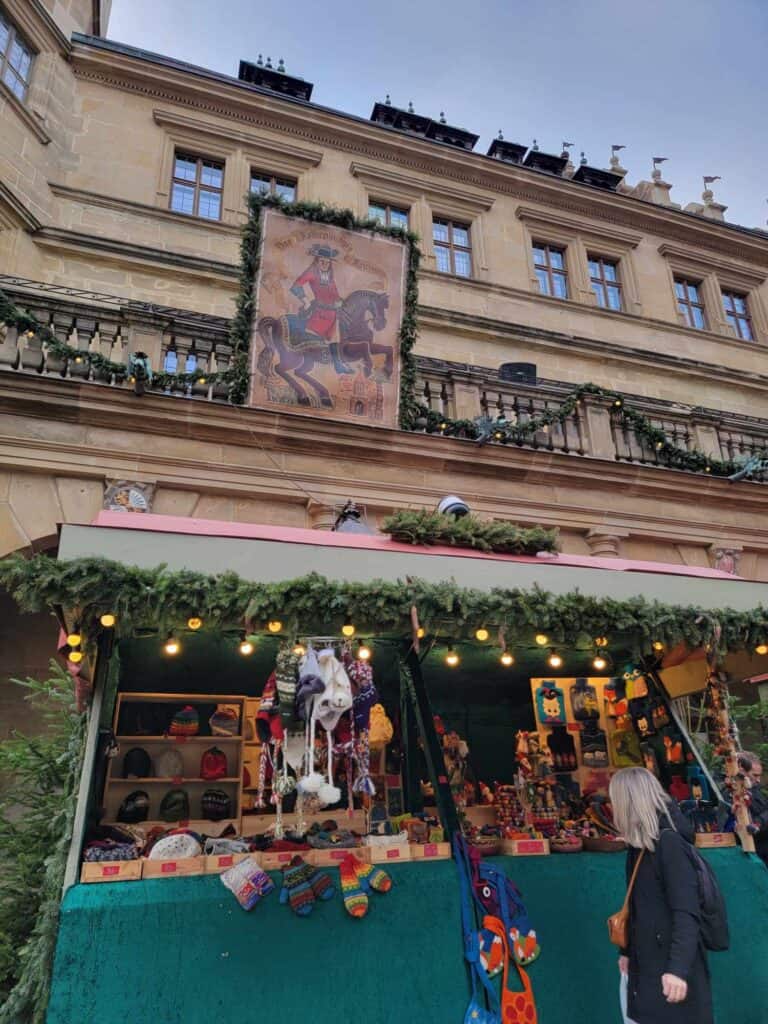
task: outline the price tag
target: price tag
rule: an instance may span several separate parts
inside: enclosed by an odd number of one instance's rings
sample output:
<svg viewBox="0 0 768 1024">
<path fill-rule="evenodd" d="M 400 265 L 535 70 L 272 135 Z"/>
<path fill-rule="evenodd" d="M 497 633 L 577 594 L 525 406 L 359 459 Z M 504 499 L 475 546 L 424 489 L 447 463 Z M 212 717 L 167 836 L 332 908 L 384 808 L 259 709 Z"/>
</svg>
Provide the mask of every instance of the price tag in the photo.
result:
<svg viewBox="0 0 768 1024">
<path fill-rule="evenodd" d="M 583 731 L 583 724 L 580 722 L 571 722 L 567 724 L 567 732 L 577 733 Z"/>
<path fill-rule="evenodd" d="M 401 856 L 401 849 L 390 849 L 386 851 L 386 857 L 390 860 L 395 859 L 399 859 Z"/>
<path fill-rule="evenodd" d="M 102 877 L 106 877 L 113 876 L 119 874 L 120 869 L 120 865 L 106 865 L 102 867 Z"/>
<path fill-rule="evenodd" d="M 429 843 L 424 845 L 423 849 L 424 857 L 432 857 L 437 856 L 438 851 L 437 844 Z"/>
<path fill-rule="evenodd" d="M 170 861 L 168 862 L 163 862 L 161 865 L 161 873 L 166 874 L 175 873 L 177 870 L 177 861 Z"/>
<path fill-rule="evenodd" d="M 218 861 L 218 865 L 221 867 L 228 867 L 233 865 L 234 861 L 233 855 L 223 855 L 219 856 Z"/>
</svg>

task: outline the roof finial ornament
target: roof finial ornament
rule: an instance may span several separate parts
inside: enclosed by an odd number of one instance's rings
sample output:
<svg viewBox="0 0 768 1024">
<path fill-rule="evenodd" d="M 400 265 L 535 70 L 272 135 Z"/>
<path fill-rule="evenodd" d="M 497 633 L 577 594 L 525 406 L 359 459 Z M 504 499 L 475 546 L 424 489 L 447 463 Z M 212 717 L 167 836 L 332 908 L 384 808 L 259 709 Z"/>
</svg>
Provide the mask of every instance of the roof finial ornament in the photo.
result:
<svg viewBox="0 0 768 1024">
<path fill-rule="evenodd" d="M 414 108 L 413 101 L 409 99 L 408 108 L 408 113 L 412 113 L 411 114 L 415 113 Z"/>
<path fill-rule="evenodd" d="M 662 177 L 662 173 L 659 165 L 668 160 L 666 157 L 653 157 L 652 160 L 653 165 L 652 178 L 655 181 L 660 181 Z"/>
<path fill-rule="evenodd" d="M 626 173 L 622 167 L 621 168 L 620 159 L 618 153 L 626 147 L 624 144 L 614 144 L 611 146 L 610 169 L 616 173 Z"/>
<path fill-rule="evenodd" d="M 269 69 L 273 69 L 272 61 L 270 56 L 267 56 L 266 63 L 266 68 Z"/>
<path fill-rule="evenodd" d="M 441 124 L 447 124 L 447 122 L 444 111 L 440 111 L 439 122 Z"/>
<path fill-rule="evenodd" d="M 264 62 L 263 61 L 263 57 L 261 53 L 259 53 L 258 56 L 257 62 L 256 62 L 258 67 L 263 67 Z"/>
<path fill-rule="evenodd" d="M 714 198 L 713 190 L 709 187 L 716 181 L 722 180 L 720 176 L 703 176 L 704 190 L 702 194 L 702 198 L 707 205 L 709 205 L 713 202 Z"/>
<path fill-rule="evenodd" d="M 504 141 L 504 137 L 503 132 L 500 128 L 498 134 L 497 139 L 500 141 Z"/>
<path fill-rule="evenodd" d="M 569 150 L 574 144 L 573 142 L 569 142 L 564 140 L 562 143 L 562 150 L 560 156 L 564 159 L 570 159 L 570 154 Z"/>
<path fill-rule="evenodd" d="M 389 93 L 386 93 L 385 100 L 385 105 L 390 105 L 391 107 L 392 103 L 391 98 Z"/>
<path fill-rule="evenodd" d="M 284 60 L 281 56 L 279 59 L 277 71 L 281 73 L 285 73 L 285 67 Z"/>
<path fill-rule="evenodd" d="M 586 166 L 588 162 L 584 151 L 581 151 L 580 156 L 580 166 Z"/>
<path fill-rule="evenodd" d="M 539 151 L 539 146 L 536 138 L 533 139 L 532 147 L 532 151 Z"/>
</svg>

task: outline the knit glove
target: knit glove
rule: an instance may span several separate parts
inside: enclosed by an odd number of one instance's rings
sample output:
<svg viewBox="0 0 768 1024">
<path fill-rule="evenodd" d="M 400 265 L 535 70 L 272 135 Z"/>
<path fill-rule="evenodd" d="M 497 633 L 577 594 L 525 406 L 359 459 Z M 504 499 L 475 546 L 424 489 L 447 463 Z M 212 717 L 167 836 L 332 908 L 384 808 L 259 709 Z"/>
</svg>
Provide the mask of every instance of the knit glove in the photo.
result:
<svg viewBox="0 0 768 1024">
<path fill-rule="evenodd" d="M 283 869 L 283 883 L 279 898 L 281 903 L 289 903 L 292 910 L 299 916 L 306 916 L 310 914 L 314 907 L 316 897 L 311 883 L 315 874 L 314 866 L 307 864 L 300 856 L 296 855 L 292 859 L 289 865 Z"/>
</svg>

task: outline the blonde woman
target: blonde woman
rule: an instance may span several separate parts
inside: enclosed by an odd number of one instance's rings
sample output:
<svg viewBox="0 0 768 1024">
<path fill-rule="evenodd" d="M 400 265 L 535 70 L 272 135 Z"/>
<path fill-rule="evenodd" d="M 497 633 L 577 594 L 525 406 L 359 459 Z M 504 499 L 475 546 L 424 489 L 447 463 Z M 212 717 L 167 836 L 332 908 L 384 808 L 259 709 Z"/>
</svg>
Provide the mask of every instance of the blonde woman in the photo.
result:
<svg viewBox="0 0 768 1024">
<path fill-rule="evenodd" d="M 690 832 L 676 806 L 650 771 L 641 767 L 621 769 L 613 777 L 609 788 L 615 823 L 628 843 L 627 881 L 639 856 L 644 851 L 637 875 L 630 904 L 629 945 L 619 958 L 619 970 L 628 976 L 628 1017 L 639 1024 L 714 1024 L 709 971 L 699 925 L 700 904 L 697 873 L 690 851 Z"/>
</svg>

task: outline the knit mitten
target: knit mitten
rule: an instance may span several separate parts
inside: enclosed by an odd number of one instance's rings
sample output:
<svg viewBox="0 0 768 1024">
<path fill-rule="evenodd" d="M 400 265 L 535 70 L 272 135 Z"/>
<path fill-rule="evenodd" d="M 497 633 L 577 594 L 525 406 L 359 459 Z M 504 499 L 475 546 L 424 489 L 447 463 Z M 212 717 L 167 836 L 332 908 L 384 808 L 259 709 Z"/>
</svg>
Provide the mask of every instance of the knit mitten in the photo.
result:
<svg viewBox="0 0 768 1024">
<path fill-rule="evenodd" d="M 277 693 L 279 698 L 280 714 L 284 729 L 288 727 L 296 721 L 296 712 L 295 703 L 298 673 L 299 658 L 293 651 L 291 646 L 283 645 L 278 652 L 275 665 L 275 677 Z"/>
<path fill-rule="evenodd" d="M 313 866 L 306 863 L 299 855 L 293 857 L 288 866 L 283 869 L 283 885 L 280 895 L 280 902 L 290 904 L 292 910 L 299 916 L 306 916 L 311 913 L 315 902 L 315 895 L 310 882 L 315 870 Z"/>
<path fill-rule="evenodd" d="M 368 911 L 368 897 L 359 882 L 356 872 L 356 859 L 350 854 L 341 861 L 339 866 L 342 892 L 345 908 L 350 915 L 356 918 L 362 918 Z"/>
<path fill-rule="evenodd" d="M 381 868 L 376 865 L 362 863 L 355 858 L 355 871 L 360 884 L 364 891 L 368 891 L 375 890 L 384 893 L 389 892 L 392 886 L 392 881 L 389 875 Z"/>
<path fill-rule="evenodd" d="M 336 888 L 330 876 L 326 873 L 316 869 L 310 878 L 309 883 L 312 889 L 316 899 L 324 901 L 332 898 L 335 894 Z"/>
</svg>

